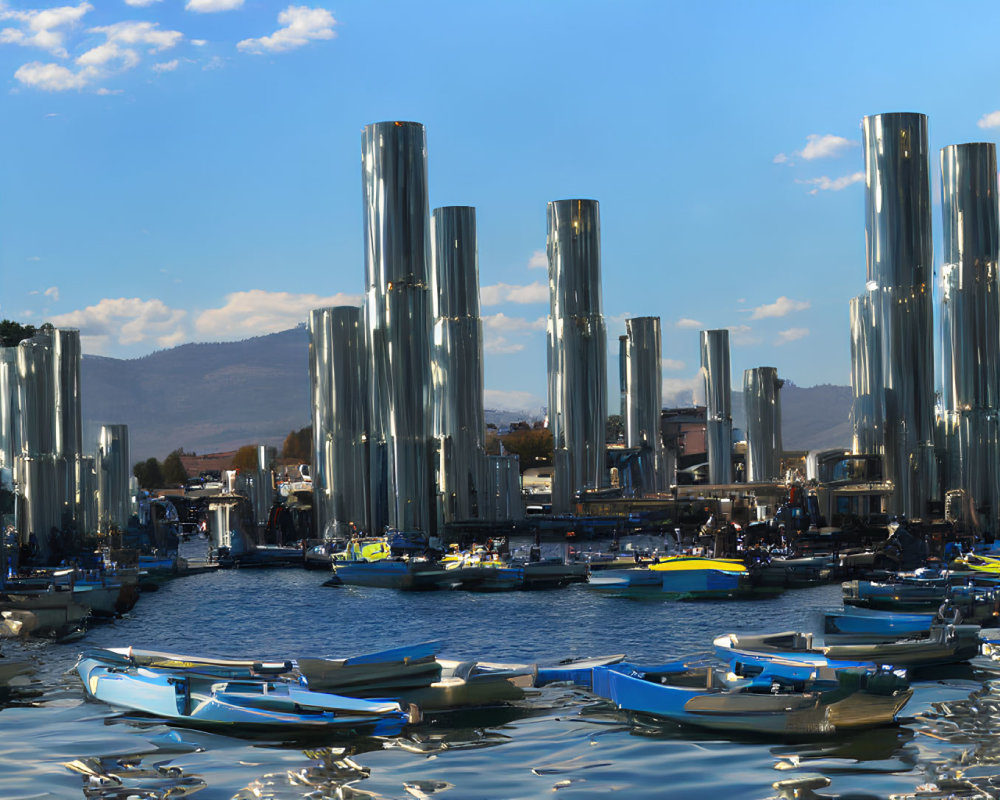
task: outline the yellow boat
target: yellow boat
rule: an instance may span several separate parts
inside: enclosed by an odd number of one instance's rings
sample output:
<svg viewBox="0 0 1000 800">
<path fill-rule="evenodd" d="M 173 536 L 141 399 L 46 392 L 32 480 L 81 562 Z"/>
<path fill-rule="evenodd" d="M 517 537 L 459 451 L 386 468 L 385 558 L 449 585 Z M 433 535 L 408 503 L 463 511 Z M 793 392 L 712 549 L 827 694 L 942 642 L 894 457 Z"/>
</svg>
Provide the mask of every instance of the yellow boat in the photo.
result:
<svg viewBox="0 0 1000 800">
<path fill-rule="evenodd" d="M 747 574 L 748 570 L 745 564 L 740 559 L 714 558 L 699 556 L 668 556 L 649 566 L 649 570 L 665 572 L 701 570 L 713 570 L 730 573 Z"/>
</svg>

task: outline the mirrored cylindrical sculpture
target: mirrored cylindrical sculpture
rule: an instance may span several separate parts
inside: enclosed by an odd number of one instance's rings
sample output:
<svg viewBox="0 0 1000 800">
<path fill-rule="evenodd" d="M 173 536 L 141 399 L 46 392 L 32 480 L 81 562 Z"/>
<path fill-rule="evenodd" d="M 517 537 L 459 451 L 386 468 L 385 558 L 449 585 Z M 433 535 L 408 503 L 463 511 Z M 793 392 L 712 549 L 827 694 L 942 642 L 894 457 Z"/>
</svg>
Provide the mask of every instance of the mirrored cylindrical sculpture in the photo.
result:
<svg viewBox="0 0 1000 800">
<path fill-rule="evenodd" d="M 728 328 L 700 331 L 701 373 L 705 388 L 706 406 L 706 445 L 709 467 L 709 484 L 732 484 L 732 426 L 731 403 L 730 341 Z"/>
<path fill-rule="evenodd" d="M 480 319 L 476 214 L 474 208 L 452 206 L 434 209 L 432 218 L 434 326 L 432 336 L 433 434 L 439 441 L 438 493 L 444 523 L 481 517 L 480 505 L 484 500 L 485 459 L 484 442 L 485 428 L 482 324 Z"/>
<path fill-rule="evenodd" d="M 662 394 L 661 326 L 659 317 L 638 317 L 626 320 L 625 353 L 625 380 L 626 412 L 624 421 L 627 447 L 640 449 L 640 477 L 644 493 L 662 493 L 668 486 L 664 472 L 662 434 L 661 436 Z"/>
<path fill-rule="evenodd" d="M 773 482 L 781 479 L 781 462 L 782 448 L 780 391 L 783 381 L 778 378 L 777 369 L 773 367 L 758 367 L 744 371 L 743 389 L 747 439 L 746 462 L 747 482 Z"/>
<path fill-rule="evenodd" d="M 366 401 L 369 391 L 369 363 L 366 352 L 362 310 L 355 306 L 338 306 L 331 310 L 331 354 L 332 378 L 330 386 L 330 428 L 325 439 L 324 457 L 331 505 L 325 536 L 348 536 L 359 530 L 368 530 L 368 493 L 369 489 L 366 438 L 368 415 Z"/>
<path fill-rule="evenodd" d="M 55 450 L 55 393 L 51 335 L 40 334 L 19 342 L 17 350 L 18 397 L 21 451 L 23 455 L 53 454 Z"/>
<path fill-rule="evenodd" d="M 486 482 L 487 486 L 486 493 L 488 498 L 486 518 L 496 522 L 515 521 L 524 518 L 524 506 L 520 478 L 519 460 L 517 455 L 506 455 L 504 456 L 487 456 L 485 460 L 487 476 Z"/>
<path fill-rule="evenodd" d="M 21 454 L 19 435 L 20 431 L 17 380 L 16 347 L 0 347 L 0 467 L 12 469 L 15 456 Z"/>
<path fill-rule="evenodd" d="M 29 456 L 19 456 L 15 458 L 14 475 L 21 504 L 18 523 L 20 541 L 29 546 L 36 562 L 46 564 L 57 548 L 62 529 L 64 498 L 60 492 L 65 482 L 59 479 L 58 468 L 60 459 L 50 454 Z"/>
<path fill-rule="evenodd" d="M 851 414 L 853 437 L 853 452 L 861 454 L 881 454 L 883 450 L 882 434 L 884 427 L 884 392 L 882 381 L 881 343 L 878 326 L 881 312 L 879 306 L 881 295 L 876 291 L 871 291 L 850 300 L 850 312 L 852 409 Z"/>
<path fill-rule="evenodd" d="M 102 425 L 99 433 L 97 459 L 98 487 L 98 504 L 99 526 L 102 533 L 108 533 L 115 529 L 122 531 L 126 531 L 131 509 L 130 477 L 131 479 L 128 426 L 124 424 Z"/>
<path fill-rule="evenodd" d="M 943 239 L 941 311 L 942 397 L 943 421 L 948 452 L 945 489 L 963 489 L 979 513 L 979 522 L 989 531 L 997 533 L 997 509 L 1000 492 L 997 443 L 997 407 L 1000 402 L 1000 375 L 998 371 L 997 346 L 1000 341 L 1000 289 L 997 269 L 1000 234 L 998 215 L 996 148 L 993 143 L 972 143 L 947 146 L 941 150 Z"/>
<path fill-rule="evenodd" d="M 311 474 L 313 489 L 313 516 L 317 535 L 322 538 L 332 538 L 332 531 L 328 532 L 327 528 L 332 517 L 332 486 L 330 480 L 331 467 L 327 458 L 328 452 L 327 441 L 333 426 L 332 411 L 332 380 L 333 376 L 332 355 L 332 307 L 311 309 L 308 321 L 309 347 L 308 351 L 312 418 L 312 456 Z M 360 390 L 357 395 L 357 403 L 367 403 L 367 397 Z"/>
<path fill-rule="evenodd" d="M 866 246 L 868 281 L 881 294 L 879 328 L 885 408 L 884 443 L 886 476 L 895 486 L 888 511 L 922 517 L 935 493 L 933 445 L 934 433 L 934 400 L 931 283 L 933 264 L 931 236 L 927 118 L 919 113 L 891 113 L 865 117 L 863 121 L 866 191 Z"/>
<path fill-rule="evenodd" d="M 598 488 L 605 484 L 605 448 L 607 405 L 607 353 L 606 330 L 602 312 L 599 204 L 594 200 L 573 199 L 549 202 L 547 212 L 548 225 L 547 250 L 549 271 L 550 313 L 547 331 L 549 418 L 555 449 L 567 451 L 565 469 L 556 469 L 553 479 L 553 513 L 566 513 L 569 509 L 556 506 L 582 489 Z"/>
<path fill-rule="evenodd" d="M 364 209 L 366 292 L 366 342 L 371 360 L 371 433 L 375 448 L 384 445 L 385 480 L 374 473 L 384 463 L 381 458 L 371 458 L 373 519 L 383 519 L 394 529 L 432 531 L 431 506 L 430 412 L 432 395 L 430 368 L 431 298 L 430 285 L 430 246 L 426 148 L 424 126 L 413 122 L 381 122 L 365 126 L 362 138 L 362 166 Z"/>
</svg>

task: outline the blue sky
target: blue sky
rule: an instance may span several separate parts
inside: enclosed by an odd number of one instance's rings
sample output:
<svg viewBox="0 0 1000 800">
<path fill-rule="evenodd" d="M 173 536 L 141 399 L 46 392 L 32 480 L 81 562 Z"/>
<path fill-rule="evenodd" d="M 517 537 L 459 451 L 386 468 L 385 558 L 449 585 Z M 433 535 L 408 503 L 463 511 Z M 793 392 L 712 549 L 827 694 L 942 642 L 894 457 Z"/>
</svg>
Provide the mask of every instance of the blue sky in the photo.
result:
<svg viewBox="0 0 1000 800">
<path fill-rule="evenodd" d="M 85 352 L 128 358 L 189 341 L 232 340 L 294 327 L 314 306 L 359 301 L 363 283 L 359 133 L 366 123 L 389 119 L 418 120 L 427 126 L 431 204 L 477 206 L 488 406 L 524 409 L 544 405 L 547 280 L 544 258 L 546 201 L 570 197 L 596 198 L 601 202 L 604 291 L 612 383 L 617 377 L 617 337 L 629 315 L 662 318 L 665 400 L 689 401 L 697 373 L 699 328 L 732 327 L 734 387 L 746 368 L 768 364 L 799 385 L 849 382 L 848 300 L 864 289 L 864 204 L 859 122 L 865 114 L 916 110 L 929 115 L 936 249 L 939 253 L 939 149 L 949 143 L 996 140 L 1000 127 L 995 5 L 967 3 L 953 8 L 931 3 L 355 2 L 294 5 L 243 0 L 97 0 L 64 6 L 0 1 L 0 78 L 6 85 L 0 141 L 0 317 L 81 328 Z"/>
</svg>

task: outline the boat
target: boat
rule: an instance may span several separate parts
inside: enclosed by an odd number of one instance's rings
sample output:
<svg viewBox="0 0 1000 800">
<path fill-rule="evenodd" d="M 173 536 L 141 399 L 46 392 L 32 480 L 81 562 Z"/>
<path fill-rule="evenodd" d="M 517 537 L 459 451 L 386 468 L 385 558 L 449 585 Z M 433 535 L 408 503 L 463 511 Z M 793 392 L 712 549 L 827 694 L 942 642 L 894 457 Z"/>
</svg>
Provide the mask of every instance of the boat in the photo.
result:
<svg viewBox="0 0 1000 800">
<path fill-rule="evenodd" d="M 846 731 L 892 724 L 913 693 L 906 679 L 894 673 L 841 670 L 834 680 L 795 680 L 776 675 L 762 675 L 751 678 L 735 678 L 716 665 L 691 666 L 682 663 L 651 667 L 623 664 L 593 668 L 591 692 L 613 702 L 617 708 L 704 729 L 741 733 L 789 736 L 831 735 Z"/>
<path fill-rule="evenodd" d="M 590 577 L 589 587 L 603 594 L 637 598 L 653 598 L 685 600 L 741 598 L 781 590 L 756 586 L 749 569 L 741 560 L 695 556 L 667 556 L 648 566 L 622 570 L 604 570 Z"/>
<path fill-rule="evenodd" d="M 397 735 L 412 719 L 396 702 L 345 697 L 308 690 L 290 682 L 274 679 L 221 678 L 211 672 L 204 674 L 192 669 L 181 671 L 123 664 L 110 664 L 102 651 L 92 655 L 85 652 L 78 661 L 76 668 L 88 696 L 112 706 L 165 719 L 177 725 L 240 735 L 271 730 L 335 730 L 355 735 Z"/>
<path fill-rule="evenodd" d="M 928 635 L 931 627 L 936 621 L 940 622 L 941 618 L 938 613 L 908 613 L 884 611 L 862 607 L 846 606 L 842 610 L 825 612 L 823 616 L 823 637 L 825 642 L 875 643 Z"/>
<path fill-rule="evenodd" d="M 965 625 L 937 624 L 930 627 L 926 636 L 922 636 L 870 643 L 822 643 L 811 634 L 791 631 L 758 635 L 725 634 L 712 641 L 716 655 L 727 662 L 756 663 L 775 657 L 787 660 L 827 665 L 833 667 L 862 664 L 889 665 L 900 668 L 911 669 L 957 663 L 969 660 L 979 654 L 979 625 Z"/>
<path fill-rule="evenodd" d="M 50 591 L 34 592 L 3 592 L 0 596 L 0 615 L 3 621 L 0 633 L 21 637 L 32 636 L 50 637 L 59 640 L 66 640 L 81 634 L 91 609 L 77 601 L 75 593 L 67 589 L 60 590 L 53 587 Z"/>
<path fill-rule="evenodd" d="M 460 583 L 456 576 L 435 561 L 419 558 L 407 559 L 383 558 L 375 561 L 352 561 L 336 562 L 334 566 L 335 575 L 341 584 L 407 590 L 432 590 Z"/>
</svg>

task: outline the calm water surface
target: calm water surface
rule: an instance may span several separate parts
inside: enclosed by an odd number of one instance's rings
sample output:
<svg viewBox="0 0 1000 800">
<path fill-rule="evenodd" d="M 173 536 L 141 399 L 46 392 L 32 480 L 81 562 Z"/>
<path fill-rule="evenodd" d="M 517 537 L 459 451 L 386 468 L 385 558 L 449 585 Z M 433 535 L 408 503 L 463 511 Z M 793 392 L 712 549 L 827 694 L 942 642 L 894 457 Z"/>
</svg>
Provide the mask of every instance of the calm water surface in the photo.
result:
<svg viewBox="0 0 1000 800">
<path fill-rule="evenodd" d="M 179 579 L 144 597 L 127 617 L 92 629 L 83 641 L 70 644 L 5 643 L 6 655 L 31 657 L 40 668 L 31 687 L 38 695 L 9 704 L 0 711 L 0 798 L 156 798 L 195 795 L 202 800 L 229 798 L 481 798 L 602 797 L 613 791 L 628 798 L 754 798 L 793 797 L 771 786 L 777 781 L 817 779 L 815 793 L 799 787 L 797 797 L 995 797 L 1000 773 L 1000 690 L 988 682 L 997 675 L 988 659 L 918 682 L 901 726 L 808 744 L 708 736 L 670 725 L 656 726 L 633 720 L 573 688 L 549 687 L 534 693 L 513 710 L 458 713 L 435 719 L 404 738 L 380 740 L 247 741 L 128 719 L 100 703 L 86 702 L 72 665 L 83 646 L 127 646 L 217 655 L 281 658 L 309 655 L 340 657 L 428 639 L 442 640 L 444 657 L 530 662 L 618 653 L 648 664 L 707 649 L 713 634 L 813 627 L 818 610 L 839 604 L 839 585 L 797 590 L 769 600 L 722 603 L 640 602 L 597 596 L 581 585 L 554 591 L 480 595 L 461 592 L 407 593 L 359 587 L 323 588 L 324 573 L 283 570 L 222 572 Z"/>
</svg>

